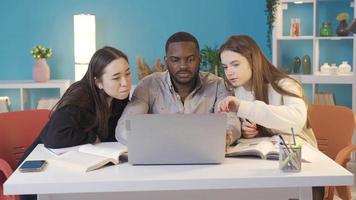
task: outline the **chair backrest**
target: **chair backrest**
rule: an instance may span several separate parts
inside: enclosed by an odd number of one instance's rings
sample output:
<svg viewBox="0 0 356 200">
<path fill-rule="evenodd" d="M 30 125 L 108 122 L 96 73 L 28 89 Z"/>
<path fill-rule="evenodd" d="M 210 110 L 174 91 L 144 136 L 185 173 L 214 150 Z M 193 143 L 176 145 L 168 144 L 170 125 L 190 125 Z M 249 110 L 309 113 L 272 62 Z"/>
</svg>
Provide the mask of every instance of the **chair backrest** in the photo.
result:
<svg viewBox="0 0 356 200">
<path fill-rule="evenodd" d="M 321 105 L 314 104 L 309 106 L 309 118 L 311 127 L 313 130 L 317 140 L 319 150 L 334 160 L 339 151 L 343 148 L 347 146 L 352 144 L 352 138 L 355 127 L 355 122 L 354 115 L 351 109 L 343 106 Z"/>
<path fill-rule="evenodd" d="M 23 111 L 20 111 L 4 113 L 0 113 L 0 157 L 9 163 L 9 164 L 13 170 L 17 167 L 19 159 L 21 158 L 23 154 L 29 146 L 39 134 L 42 129 L 49 119 L 50 114 L 50 110 L 27 110 Z"/>
</svg>

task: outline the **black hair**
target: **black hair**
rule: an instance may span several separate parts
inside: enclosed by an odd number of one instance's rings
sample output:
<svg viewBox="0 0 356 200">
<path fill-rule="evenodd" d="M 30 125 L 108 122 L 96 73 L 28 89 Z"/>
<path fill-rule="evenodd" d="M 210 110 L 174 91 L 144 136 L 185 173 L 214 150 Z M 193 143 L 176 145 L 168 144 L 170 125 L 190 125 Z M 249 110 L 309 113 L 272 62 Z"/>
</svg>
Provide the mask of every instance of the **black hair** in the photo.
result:
<svg viewBox="0 0 356 200">
<path fill-rule="evenodd" d="M 198 51 L 200 51 L 199 44 L 196 38 L 191 34 L 187 32 L 177 32 L 170 36 L 166 42 L 165 49 L 166 53 L 167 53 L 169 45 L 172 43 L 177 42 L 193 42 L 196 46 Z"/>
<path fill-rule="evenodd" d="M 105 69 L 110 63 L 116 59 L 121 58 L 125 59 L 128 63 L 128 57 L 121 51 L 117 49 L 112 47 L 106 46 L 96 51 L 92 57 L 89 64 L 88 69 L 85 75 L 81 80 L 74 83 L 67 89 L 63 96 L 55 106 L 52 110 L 55 112 L 66 106 L 71 105 L 77 106 L 85 109 L 90 110 L 95 113 L 95 120 L 90 127 L 87 127 L 86 131 L 96 131 L 100 137 L 100 139 L 107 138 L 108 134 L 108 120 L 111 113 L 111 109 L 108 105 L 107 100 L 107 95 L 104 90 L 98 88 L 95 83 L 95 79 L 101 79 Z M 94 128 L 98 127 L 98 129 Z"/>
</svg>

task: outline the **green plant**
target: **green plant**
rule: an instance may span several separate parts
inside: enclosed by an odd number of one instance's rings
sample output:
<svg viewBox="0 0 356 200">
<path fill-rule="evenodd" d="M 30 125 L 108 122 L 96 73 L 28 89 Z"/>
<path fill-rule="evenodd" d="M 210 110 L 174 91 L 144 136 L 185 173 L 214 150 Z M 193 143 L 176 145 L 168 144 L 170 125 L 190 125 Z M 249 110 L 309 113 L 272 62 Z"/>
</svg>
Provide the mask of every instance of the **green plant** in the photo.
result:
<svg viewBox="0 0 356 200">
<path fill-rule="evenodd" d="M 272 48 L 271 39 L 272 35 L 272 31 L 274 26 L 275 18 L 276 18 L 275 16 L 277 8 L 278 0 L 266 0 L 266 5 L 265 12 L 267 19 L 267 33 L 266 35 L 267 45 L 271 52 Z"/>
<path fill-rule="evenodd" d="M 32 54 L 33 58 L 37 59 L 36 60 L 48 58 L 52 55 L 52 49 L 50 48 L 46 48 L 40 45 L 38 45 L 34 47 L 33 48 L 30 53 Z"/>
<path fill-rule="evenodd" d="M 204 71 L 212 73 L 220 77 L 222 77 L 224 76 L 222 68 L 219 66 L 221 65 L 219 55 L 219 50 L 216 46 L 214 47 L 205 46 L 200 52 L 202 56 L 201 70 Z"/>
</svg>

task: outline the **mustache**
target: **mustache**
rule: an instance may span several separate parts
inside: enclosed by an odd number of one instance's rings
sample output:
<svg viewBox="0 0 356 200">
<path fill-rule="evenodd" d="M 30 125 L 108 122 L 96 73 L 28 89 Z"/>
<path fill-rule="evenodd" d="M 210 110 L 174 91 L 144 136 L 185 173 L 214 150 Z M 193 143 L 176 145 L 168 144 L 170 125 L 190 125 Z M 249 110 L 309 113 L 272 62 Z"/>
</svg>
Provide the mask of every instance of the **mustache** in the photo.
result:
<svg viewBox="0 0 356 200">
<path fill-rule="evenodd" d="M 192 74 L 192 71 L 191 71 L 187 69 L 183 69 L 185 70 L 180 70 L 176 71 L 176 74 L 183 73 L 188 73 Z"/>
</svg>

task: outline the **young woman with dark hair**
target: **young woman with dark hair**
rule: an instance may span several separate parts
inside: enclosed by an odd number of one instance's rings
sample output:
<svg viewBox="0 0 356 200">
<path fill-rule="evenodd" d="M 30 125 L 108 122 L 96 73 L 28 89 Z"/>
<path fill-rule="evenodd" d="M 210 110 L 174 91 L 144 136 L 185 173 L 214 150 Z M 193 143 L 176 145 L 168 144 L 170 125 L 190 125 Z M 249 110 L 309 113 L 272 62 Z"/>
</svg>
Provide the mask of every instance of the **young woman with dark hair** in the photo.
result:
<svg viewBox="0 0 356 200">
<path fill-rule="evenodd" d="M 88 69 L 84 77 L 71 85 L 53 109 L 49 120 L 38 137 L 25 153 L 23 157 L 24 160 L 37 144 L 42 143 L 47 147 L 52 148 L 61 148 L 90 143 L 116 141 L 115 136 L 115 128 L 124 108 L 127 104 L 131 87 L 131 76 L 127 56 L 121 51 L 111 47 L 105 47 L 95 52 L 91 59 Z"/>
</svg>

